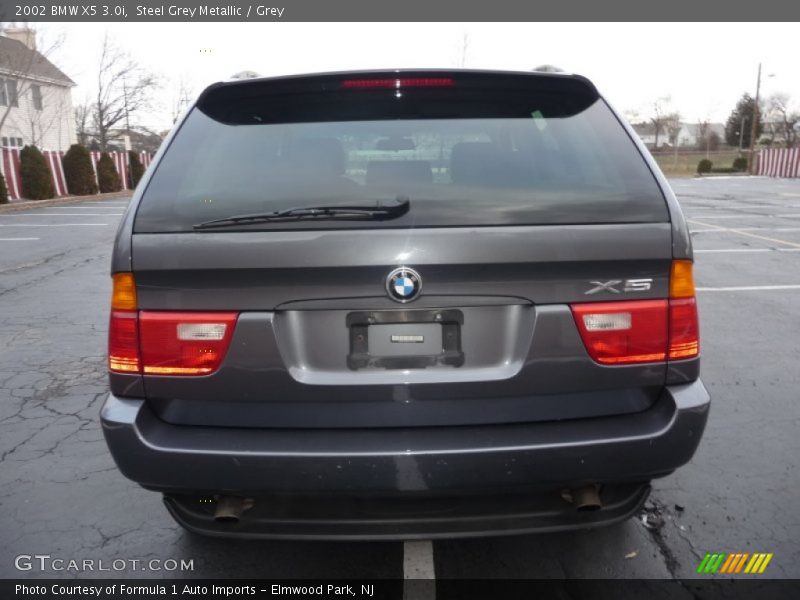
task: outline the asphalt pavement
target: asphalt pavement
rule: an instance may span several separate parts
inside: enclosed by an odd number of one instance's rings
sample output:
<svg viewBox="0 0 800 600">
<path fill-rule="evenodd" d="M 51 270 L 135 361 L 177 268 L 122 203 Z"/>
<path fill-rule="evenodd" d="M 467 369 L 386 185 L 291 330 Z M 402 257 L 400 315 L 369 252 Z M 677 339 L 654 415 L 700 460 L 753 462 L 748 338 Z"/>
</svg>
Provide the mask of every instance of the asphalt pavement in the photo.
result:
<svg viewBox="0 0 800 600">
<path fill-rule="evenodd" d="M 374 578 L 410 576 L 445 578 L 657 578 L 692 577 L 705 552 L 770 552 L 775 554 L 763 577 L 800 578 L 800 476 L 795 463 L 800 454 L 800 342 L 800 180 L 733 177 L 673 180 L 673 185 L 690 220 L 696 252 L 696 274 L 702 326 L 702 378 L 714 398 L 709 424 L 697 454 L 690 464 L 654 484 L 649 521 L 663 525 L 650 530 L 638 517 L 611 528 L 570 533 L 411 543 L 244 542 L 202 538 L 186 534 L 168 516 L 158 495 L 139 488 L 117 472 L 102 437 L 97 415 L 106 389 L 105 350 L 110 283 L 109 266 L 112 239 L 127 198 L 0 213 L 0 573 L 0 577 L 37 577 L 48 576 Z M 18 555 L 48 554 L 53 558 L 117 562 L 111 571 L 17 570 Z M 192 560 L 192 570 L 171 570 L 169 560 Z M 131 559 L 159 565 L 161 570 L 145 568 Z"/>
</svg>

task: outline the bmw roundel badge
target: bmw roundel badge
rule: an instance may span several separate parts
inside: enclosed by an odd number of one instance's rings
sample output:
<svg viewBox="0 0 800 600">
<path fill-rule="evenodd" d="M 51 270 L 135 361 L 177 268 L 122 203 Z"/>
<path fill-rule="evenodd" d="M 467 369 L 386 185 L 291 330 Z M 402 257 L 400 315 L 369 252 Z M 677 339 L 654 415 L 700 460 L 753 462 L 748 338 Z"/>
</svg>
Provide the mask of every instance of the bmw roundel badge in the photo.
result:
<svg viewBox="0 0 800 600">
<path fill-rule="evenodd" d="M 405 267 L 400 267 L 391 271 L 388 276 L 386 282 L 386 289 L 390 298 L 398 302 L 404 303 L 412 301 L 418 297 L 422 288 L 422 278 L 415 270 Z"/>
</svg>

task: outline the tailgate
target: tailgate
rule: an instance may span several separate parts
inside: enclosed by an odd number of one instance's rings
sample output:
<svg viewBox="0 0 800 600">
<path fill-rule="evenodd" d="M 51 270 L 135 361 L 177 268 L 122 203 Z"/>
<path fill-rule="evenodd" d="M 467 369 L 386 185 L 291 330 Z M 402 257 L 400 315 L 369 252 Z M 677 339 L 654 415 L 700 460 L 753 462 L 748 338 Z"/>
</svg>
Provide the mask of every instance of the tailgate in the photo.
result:
<svg viewBox="0 0 800 600">
<path fill-rule="evenodd" d="M 567 304 L 619 298 L 609 289 L 587 295 L 601 280 L 652 279 L 651 288 L 626 294 L 631 299 L 665 298 L 672 254 L 670 226 L 661 224 L 494 228 L 460 230 L 281 232 L 135 235 L 133 253 L 140 310 L 233 310 L 241 312 L 228 354 L 218 372 L 204 377 L 145 376 L 146 394 L 165 420 L 182 423 L 296 427 L 341 427 L 462 424 L 537 420 L 629 412 L 647 408 L 664 382 L 665 363 L 627 366 L 603 366 L 589 359 Z M 397 304 L 386 294 L 386 279 L 400 256 L 424 278 L 420 296 L 410 304 Z M 375 329 L 373 355 L 426 359 L 422 361 L 352 364 L 358 324 Z M 441 351 L 448 323 L 454 323 L 461 360 L 451 363 L 429 359 L 437 353 L 416 340 L 434 335 Z M 393 335 L 402 337 L 395 350 L 377 343 Z"/>
</svg>

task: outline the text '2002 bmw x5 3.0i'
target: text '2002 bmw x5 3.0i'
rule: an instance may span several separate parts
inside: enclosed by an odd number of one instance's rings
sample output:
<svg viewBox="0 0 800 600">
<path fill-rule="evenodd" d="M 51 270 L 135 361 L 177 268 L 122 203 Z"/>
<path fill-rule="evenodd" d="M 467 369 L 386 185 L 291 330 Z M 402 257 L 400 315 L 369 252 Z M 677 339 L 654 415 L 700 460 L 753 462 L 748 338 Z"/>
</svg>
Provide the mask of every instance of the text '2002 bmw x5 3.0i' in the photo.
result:
<svg viewBox="0 0 800 600">
<path fill-rule="evenodd" d="M 101 414 L 106 440 L 122 473 L 146 488 L 162 492 L 169 512 L 187 529 L 211 535 L 328 538 L 401 538 L 478 535 L 587 527 L 626 519 L 644 503 L 651 479 L 668 474 L 692 458 L 706 423 L 710 397 L 699 380 L 698 328 L 689 233 L 675 197 L 646 150 L 585 77 L 560 74 L 463 71 L 384 71 L 309 75 L 221 82 L 207 88 L 168 139 L 134 195 L 115 240 L 109 345 L 110 391 Z"/>
</svg>

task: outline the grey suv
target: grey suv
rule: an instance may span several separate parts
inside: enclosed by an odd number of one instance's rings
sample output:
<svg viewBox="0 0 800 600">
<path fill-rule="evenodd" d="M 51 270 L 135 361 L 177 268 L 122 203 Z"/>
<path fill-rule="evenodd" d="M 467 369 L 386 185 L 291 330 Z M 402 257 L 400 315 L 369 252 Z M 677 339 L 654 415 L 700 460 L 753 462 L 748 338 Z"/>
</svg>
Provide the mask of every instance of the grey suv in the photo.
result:
<svg viewBox="0 0 800 600">
<path fill-rule="evenodd" d="M 110 393 L 100 415 L 108 444 L 121 473 L 150 490 L 162 492 L 171 515 L 190 531 L 219 536 L 305 538 L 397 538 L 469 536 L 589 527 L 626 519 L 645 502 L 651 479 L 668 474 L 691 459 L 706 424 L 710 398 L 699 380 L 699 341 L 689 232 L 675 197 L 645 148 L 586 78 L 567 74 L 393 69 L 219 82 L 206 89 L 167 140 L 139 185 L 116 237 L 112 266 L 114 284 L 109 335 Z"/>
</svg>

